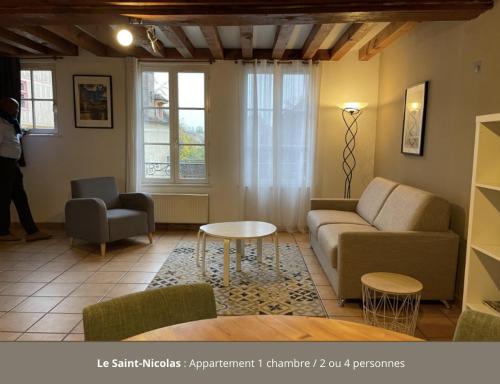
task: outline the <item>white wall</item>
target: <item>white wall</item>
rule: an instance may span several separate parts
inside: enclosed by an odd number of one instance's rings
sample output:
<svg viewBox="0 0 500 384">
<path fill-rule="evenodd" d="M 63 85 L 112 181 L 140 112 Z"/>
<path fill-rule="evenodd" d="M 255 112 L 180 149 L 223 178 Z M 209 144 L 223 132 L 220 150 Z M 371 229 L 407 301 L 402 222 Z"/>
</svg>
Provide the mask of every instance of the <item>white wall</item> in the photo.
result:
<svg viewBox="0 0 500 384">
<path fill-rule="evenodd" d="M 23 168 L 25 187 L 27 191 L 35 220 L 41 222 L 64 222 L 64 204 L 70 196 L 70 180 L 75 178 L 112 175 L 116 177 L 121 189 L 125 184 L 125 156 L 126 152 L 125 141 L 126 136 L 125 89 L 125 63 L 123 59 L 99 58 L 85 52 L 79 57 L 67 57 L 56 61 L 56 85 L 60 136 L 28 136 L 23 140 L 27 167 Z M 82 74 L 111 75 L 113 84 L 113 97 L 114 129 L 78 129 L 74 127 L 73 74 Z"/>
<path fill-rule="evenodd" d="M 61 135 L 57 137 L 26 137 L 25 148 L 28 165 L 24 170 L 26 185 L 35 219 L 39 222 L 64 222 L 64 205 L 70 195 L 69 181 L 75 178 L 109 175 L 118 179 L 120 189 L 124 191 L 126 172 L 126 117 L 125 60 L 119 59 L 97 58 L 85 52 L 79 57 L 57 60 L 56 67 L 57 95 Z M 353 54 L 339 62 L 322 63 L 323 80 L 321 85 L 315 190 L 315 196 L 342 196 L 344 175 L 341 170 L 341 151 L 343 147 L 344 127 L 340 117 L 340 110 L 334 106 L 341 102 L 352 100 L 366 101 L 370 105 L 361 118 L 356 154 L 358 165 L 354 173 L 353 196 L 357 196 L 373 175 L 373 148 L 376 119 L 374 111 L 377 101 L 378 77 L 378 59 L 363 63 L 358 62 Z M 210 221 L 225 221 L 241 219 L 241 208 L 239 178 L 240 160 L 239 77 L 241 65 L 230 61 L 223 61 L 210 65 L 209 80 L 210 109 L 209 114 L 209 147 L 208 152 L 210 185 L 206 186 L 175 186 L 162 189 L 163 192 L 210 193 Z M 74 127 L 72 74 L 100 74 L 113 76 L 114 130 L 78 129 Z"/>
</svg>

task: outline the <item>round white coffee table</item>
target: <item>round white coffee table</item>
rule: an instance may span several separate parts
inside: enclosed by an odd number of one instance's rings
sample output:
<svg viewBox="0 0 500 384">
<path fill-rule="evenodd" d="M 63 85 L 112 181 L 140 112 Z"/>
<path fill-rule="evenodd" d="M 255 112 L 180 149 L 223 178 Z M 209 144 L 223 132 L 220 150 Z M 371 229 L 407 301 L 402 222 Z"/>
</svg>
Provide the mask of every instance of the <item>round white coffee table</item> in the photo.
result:
<svg viewBox="0 0 500 384">
<path fill-rule="evenodd" d="M 241 221 L 239 222 L 232 222 L 214 223 L 201 226 L 198 235 L 197 260 L 198 266 L 200 263 L 200 240 L 201 242 L 201 266 L 203 274 L 205 275 L 206 237 L 210 236 L 224 239 L 224 286 L 229 285 L 229 266 L 230 262 L 229 255 L 231 240 L 236 240 L 236 267 L 237 271 L 241 271 L 241 259 L 244 254 L 245 248 L 243 242 L 250 239 L 257 239 L 257 260 L 262 263 L 262 239 L 272 235 L 275 247 L 276 269 L 279 272 L 279 245 L 277 228 L 272 224 L 264 222 L 254 221 Z"/>
</svg>

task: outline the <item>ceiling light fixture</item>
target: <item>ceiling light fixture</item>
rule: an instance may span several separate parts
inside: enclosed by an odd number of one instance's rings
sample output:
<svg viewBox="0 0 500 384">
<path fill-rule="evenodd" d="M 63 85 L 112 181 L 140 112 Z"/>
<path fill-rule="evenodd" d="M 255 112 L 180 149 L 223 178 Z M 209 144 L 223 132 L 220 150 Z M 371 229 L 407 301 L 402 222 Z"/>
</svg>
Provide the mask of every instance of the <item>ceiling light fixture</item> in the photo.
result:
<svg viewBox="0 0 500 384">
<path fill-rule="evenodd" d="M 131 45 L 133 41 L 133 36 L 131 32 L 129 30 L 125 29 L 120 29 L 122 30 L 119 30 L 116 36 L 118 43 L 123 46 L 127 47 Z"/>
<path fill-rule="evenodd" d="M 147 36 L 150 43 L 151 47 L 154 52 L 156 52 L 158 51 L 157 47 L 157 43 L 158 39 L 156 35 L 156 31 L 154 26 L 148 26 L 146 32 L 147 32 Z"/>
</svg>

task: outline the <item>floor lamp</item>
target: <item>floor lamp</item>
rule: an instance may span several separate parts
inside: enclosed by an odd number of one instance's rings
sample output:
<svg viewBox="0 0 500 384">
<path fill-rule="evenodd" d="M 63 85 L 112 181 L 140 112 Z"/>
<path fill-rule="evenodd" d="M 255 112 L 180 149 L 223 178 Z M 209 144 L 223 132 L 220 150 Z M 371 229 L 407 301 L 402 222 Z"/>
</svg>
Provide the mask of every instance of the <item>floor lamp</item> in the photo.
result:
<svg viewBox="0 0 500 384">
<path fill-rule="evenodd" d="M 345 175 L 344 192 L 344 199 L 351 199 L 351 185 L 353 174 L 356 164 L 355 154 L 354 154 L 356 142 L 356 136 L 358 129 L 358 119 L 361 115 L 362 111 L 367 105 L 366 103 L 354 102 L 349 102 L 341 105 L 343 120 L 346 126 L 345 141 L 345 146 L 343 152 L 343 158 L 342 167 Z"/>
</svg>

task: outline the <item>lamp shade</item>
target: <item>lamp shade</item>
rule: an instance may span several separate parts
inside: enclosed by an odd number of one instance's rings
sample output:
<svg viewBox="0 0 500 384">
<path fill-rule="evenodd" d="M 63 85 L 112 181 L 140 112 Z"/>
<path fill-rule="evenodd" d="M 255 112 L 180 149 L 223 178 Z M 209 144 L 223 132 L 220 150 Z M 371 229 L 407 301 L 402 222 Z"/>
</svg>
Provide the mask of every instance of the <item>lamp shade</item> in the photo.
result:
<svg viewBox="0 0 500 384">
<path fill-rule="evenodd" d="M 340 108 L 347 111 L 359 111 L 367 107 L 368 104 L 364 102 L 346 102 L 341 104 L 340 103 L 339 108 Z"/>
</svg>

